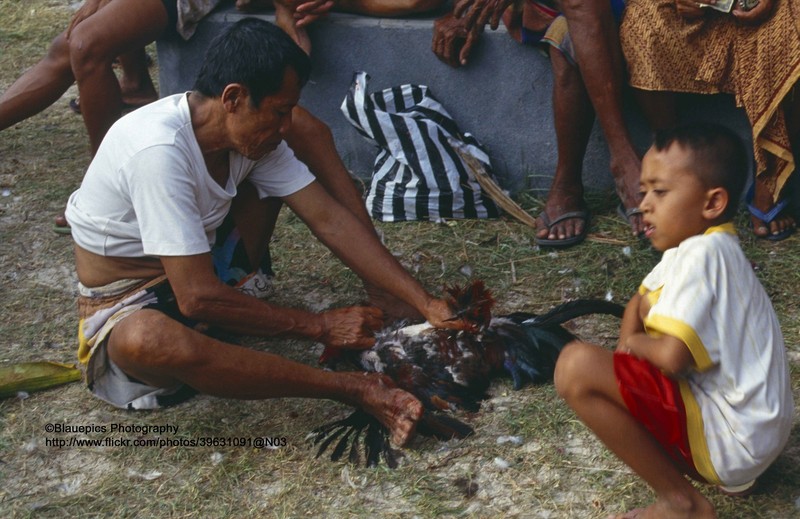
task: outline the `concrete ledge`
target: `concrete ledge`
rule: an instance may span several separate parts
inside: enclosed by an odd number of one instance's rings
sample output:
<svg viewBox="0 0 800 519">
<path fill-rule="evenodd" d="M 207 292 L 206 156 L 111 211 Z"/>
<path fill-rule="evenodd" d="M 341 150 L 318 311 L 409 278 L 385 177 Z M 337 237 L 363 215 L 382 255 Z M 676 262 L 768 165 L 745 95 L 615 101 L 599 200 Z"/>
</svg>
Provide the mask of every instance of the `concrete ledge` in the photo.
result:
<svg viewBox="0 0 800 519">
<path fill-rule="evenodd" d="M 434 18 L 383 19 L 341 14 L 334 14 L 312 25 L 309 31 L 313 46 L 313 70 L 311 80 L 303 91 L 301 103 L 332 127 L 339 151 L 349 168 L 360 177 L 370 177 L 376 151 L 345 119 L 339 108 L 347 92 L 355 71 L 364 70 L 371 75 L 370 92 L 406 83 L 425 84 L 455 119 L 462 131 L 470 131 L 488 148 L 499 182 L 511 192 L 528 189 L 547 189 L 556 164 L 556 146 L 551 103 L 552 76 L 548 59 L 536 48 L 523 46 L 512 40 L 504 30 L 487 31 L 475 51 L 470 64 L 463 69 L 453 69 L 440 62 L 430 50 Z M 161 95 L 189 90 L 210 41 L 220 30 L 244 17 L 231 6 L 207 16 L 190 41 L 163 40 L 158 42 Z M 731 125 L 746 139 L 750 139 L 749 127 L 743 113 L 734 107 L 732 99 L 727 96 L 684 96 L 681 100 L 688 118 L 714 120 Z M 589 189 L 609 189 L 614 185 L 608 170 L 608 154 L 602 134 L 596 124 L 585 160 L 584 179 Z M 643 150 L 649 145 L 649 132 L 636 110 L 628 108 L 626 115 L 638 147 Z M 273 22 L 273 16 L 266 14 L 258 16 Z"/>
</svg>

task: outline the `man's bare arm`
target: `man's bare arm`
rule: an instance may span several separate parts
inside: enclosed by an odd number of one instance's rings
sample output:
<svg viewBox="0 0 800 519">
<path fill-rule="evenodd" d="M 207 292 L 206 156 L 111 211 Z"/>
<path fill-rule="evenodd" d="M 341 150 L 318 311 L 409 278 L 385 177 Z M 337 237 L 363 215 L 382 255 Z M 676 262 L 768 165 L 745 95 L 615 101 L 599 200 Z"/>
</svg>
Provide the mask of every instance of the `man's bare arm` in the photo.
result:
<svg viewBox="0 0 800 519">
<path fill-rule="evenodd" d="M 402 266 L 381 243 L 373 229 L 366 226 L 350 211 L 330 196 L 322 186 L 315 182 L 305 188 L 285 198 L 286 203 L 306 224 L 318 239 L 361 278 L 368 283 L 391 294 L 415 308 L 432 324 L 439 327 L 458 327 L 456 323 L 448 320 L 452 317 L 452 311 L 445 302 L 430 295 Z"/>
<path fill-rule="evenodd" d="M 161 261 L 176 297 L 181 313 L 187 317 L 239 333 L 260 336 L 288 335 L 313 339 L 329 345 L 347 348 L 366 348 L 374 344 L 373 331 L 382 325 L 380 310 L 372 307 L 353 307 L 336 309 L 317 314 L 298 309 L 276 306 L 242 293 L 222 283 L 214 274 L 210 253 L 190 256 L 172 257 L 162 257 Z"/>
</svg>

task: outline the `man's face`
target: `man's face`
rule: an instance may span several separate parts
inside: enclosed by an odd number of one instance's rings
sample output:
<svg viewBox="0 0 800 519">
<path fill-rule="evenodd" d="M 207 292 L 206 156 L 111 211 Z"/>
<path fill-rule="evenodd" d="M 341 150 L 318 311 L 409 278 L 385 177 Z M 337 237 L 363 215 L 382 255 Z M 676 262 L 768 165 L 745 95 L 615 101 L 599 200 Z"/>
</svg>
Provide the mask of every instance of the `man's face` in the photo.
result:
<svg viewBox="0 0 800 519">
<path fill-rule="evenodd" d="M 280 90 L 276 93 L 263 99 L 258 107 L 253 107 L 249 96 L 240 99 L 235 111 L 231 112 L 228 121 L 228 134 L 236 151 L 251 160 L 257 160 L 276 149 L 283 139 L 283 135 L 291 125 L 292 111 L 298 102 L 300 94 L 300 83 L 296 72 L 291 68 L 287 67 Z"/>
</svg>

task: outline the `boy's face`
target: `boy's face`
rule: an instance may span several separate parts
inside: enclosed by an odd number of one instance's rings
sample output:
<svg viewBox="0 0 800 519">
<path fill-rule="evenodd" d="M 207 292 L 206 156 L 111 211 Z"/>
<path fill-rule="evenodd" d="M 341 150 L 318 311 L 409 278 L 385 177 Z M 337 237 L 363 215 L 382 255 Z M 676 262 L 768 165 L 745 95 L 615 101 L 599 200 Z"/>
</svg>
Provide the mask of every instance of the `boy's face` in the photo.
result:
<svg viewBox="0 0 800 519">
<path fill-rule="evenodd" d="M 707 200 L 707 190 L 694 173 L 692 167 L 692 153 L 684 149 L 678 144 L 672 144 L 665 150 L 657 151 L 652 147 L 643 158 L 640 187 L 643 198 L 639 207 L 642 212 L 645 225 L 645 234 L 656 250 L 663 251 L 677 246 L 685 239 L 705 232 L 709 224 L 703 213 Z"/>
</svg>

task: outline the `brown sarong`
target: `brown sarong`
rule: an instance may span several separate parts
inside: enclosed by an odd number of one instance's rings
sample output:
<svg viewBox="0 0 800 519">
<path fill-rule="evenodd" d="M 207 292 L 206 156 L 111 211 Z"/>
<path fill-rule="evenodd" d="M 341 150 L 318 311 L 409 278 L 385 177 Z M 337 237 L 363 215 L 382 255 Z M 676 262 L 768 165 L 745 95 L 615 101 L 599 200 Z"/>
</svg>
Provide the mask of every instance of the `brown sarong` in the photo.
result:
<svg viewBox="0 0 800 519">
<path fill-rule="evenodd" d="M 781 104 L 800 77 L 800 0 L 776 0 L 772 15 L 759 25 L 751 26 L 740 23 L 730 14 L 711 11 L 699 20 L 686 20 L 677 13 L 674 0 L 630 0 L 627 4 L 621 28 L 620 39 L 629 70 L 631 86 L 650 91 L 669 91 L 705 94 L 726 93 L 734 95 L 737 106 L 744 108 L 753 130 L 753 144 L 757 175 L 767 182 L 776 202 L 783 186 L 795 167 L 784 114 Z"/>
</svg>

